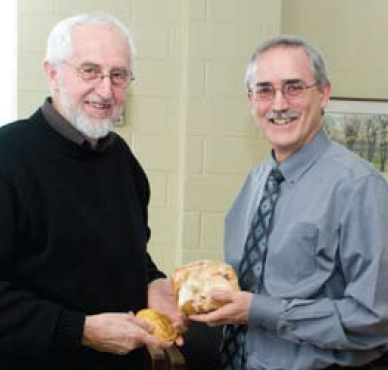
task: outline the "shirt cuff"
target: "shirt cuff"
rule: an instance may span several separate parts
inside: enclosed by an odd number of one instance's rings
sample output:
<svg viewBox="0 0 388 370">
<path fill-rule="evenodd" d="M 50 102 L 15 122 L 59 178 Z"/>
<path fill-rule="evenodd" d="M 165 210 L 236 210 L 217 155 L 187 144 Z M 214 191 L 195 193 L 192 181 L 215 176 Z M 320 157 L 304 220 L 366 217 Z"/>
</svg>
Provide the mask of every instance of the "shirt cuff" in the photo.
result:
<svg viewBox="0 0 388 370">
<path fill-rule="evenodd" d="M 248 321 L 248 326 L 259 326 L 269 330 L 273 332 L 277 332 L 277 326 L 280 320 L 284 313 L 285 309 L 285 301 L 280 299 L 274 298 L 270 296 L 261 294 L 253 294 L 253 297 L 249 312 Z"/>
<path fill-rule="evenodd" d="M 79 349 L 82 345 L 82 344 L 85 316 L 85 314 L 74 311 L 66 310 L 62 310 L 57 324 L 54 342 L 53 343 L 55 352 L 73 352 Z"/>
</svg>

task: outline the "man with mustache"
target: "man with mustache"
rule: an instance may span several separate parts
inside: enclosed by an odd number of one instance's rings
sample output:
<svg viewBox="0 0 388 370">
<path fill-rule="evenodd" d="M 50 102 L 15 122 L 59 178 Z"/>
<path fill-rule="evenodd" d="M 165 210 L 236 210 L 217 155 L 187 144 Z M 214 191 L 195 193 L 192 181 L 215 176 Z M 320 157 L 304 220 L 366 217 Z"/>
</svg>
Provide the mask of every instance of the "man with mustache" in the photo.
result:
<svg viewBox="0 0 388 370">
<path fill-rule="evenodd" d="M 185 325 L 174 304 L 171 284 L 153 262 L 146 249 L 150 233 L 147 213 L 150 191 L 146 175 L 125 141 L 112 131 L 113 122 L 122 114 L 128 87 L 133 79 L 134 47 L 129 31 L 118 19 L 103 13 L 75 15 L 58 23 L 50 33 L 44 67 L 48 77 L 52 95 L 30 118 L 3 126 L 0 130 L 0 369 L 22 369 L 28 368 L 51 369 L 144 369 L 144 344 L 164 348 L 173 344 L 153 337 L 153 326 L 133 316 L 137 311 L 148 306 L 164 312 L 181 328 Z"/>
<path fill-rule="evenodd" d="M 246 74 L 246 82 L 250 107 L 254 118 L 272 147 L 271 155 L 252 170 L 227 215 L 225 226 L 225 247 L 226 261 L 232 264 L 238 273 L 242 292 L 213 291 L 213 298 L 226 302 L 225 306 L 209 314 L 193 316 L 192 319 L 214 325 L 226 324 L 222 352 L 226 369 L 270 370 L 361 369 L 385 369 L 382 358 L 388 347 L 388 185 L 384 178 L 369 164 L 342 146 L 329 140 L 323 129 L 323 112 L 329 100 L 331 87 L 324 61 L 318 50 L 299 38 L 288 36 L 281 36 L 269 40 L 259 46 L 251 57 Z"/>
</svg>

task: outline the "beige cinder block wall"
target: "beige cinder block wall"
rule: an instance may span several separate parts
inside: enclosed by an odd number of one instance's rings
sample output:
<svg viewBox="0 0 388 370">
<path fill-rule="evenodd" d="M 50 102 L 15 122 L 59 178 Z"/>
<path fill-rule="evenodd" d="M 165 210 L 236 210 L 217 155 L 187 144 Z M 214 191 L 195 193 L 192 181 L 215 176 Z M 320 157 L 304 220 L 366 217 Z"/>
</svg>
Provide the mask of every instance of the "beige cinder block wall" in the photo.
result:
<svg viewBox="0 0 388 370">
<path fill-rule="evenodd" d="M 151 254 L 161 268 L 168 272 L 181 263 L 202 258 L 222 259 L 223 223 L 225 213 L 249 169 L 268 152 L 268 147 L 251 119 L 242 82 L 247 60 L 256 44 L 265 38 L 279 33 L 281 20 L 281 0 L 115 0 L 108 2 L 100 0 L 18 0 L 19 25 L 18 30 L 18 116 L 22 118 L 31 114 L 48 94 L 47 82 L 41 66 L 48 32 L 57 21 L 65 16 L 86 11 L 107 11 L 118 16 L 131 27 L 137 48 L 136 82 L 129 88 L 129 99 L 126 107 L 124 125 L 116 129 L 127 141 L 139 159 L 149 176 L 152 192 L 150 208 L 150 220 L 152 235 L 149 247 Z"/>
<path fill-rule="evenodd" d="M 388 99 L 388 75 L 387 71 L 388 51 L 386 44 L 387 32 L 386 28 L 388 9 L 388 1 L 384 0 L 365 1 L 361 0 L 327 0 L 323 1 L 315 0 L 283 0 L 282 17 L 282 32 L 301 35 L 311 42 L 318 46 L 326 57 L 333 86 L 333 96 L 355 98 Z"/>
<path fill-rule="evenodd" d="M 279 33 L 280 29 L 281 1 L 249 0 L 192 0 L 190 5 L 187 31 L 188 35 L 187 50 L 187 77 L 185 110 L 182 122 L 184 129 L 185 146 L 181 150 L 185 157 L 182 182 L 183 189 L 181 227 L 181 261 L 186 262 L 200 258 L 223 259 L 223 238 L 225 213 L 250 168 L 268 151 L 268 147 L 256 129 L 250 116 L 246 94 L 242 82 L 248 58 L 257 44 L 265 38 Z"/>
</svg>

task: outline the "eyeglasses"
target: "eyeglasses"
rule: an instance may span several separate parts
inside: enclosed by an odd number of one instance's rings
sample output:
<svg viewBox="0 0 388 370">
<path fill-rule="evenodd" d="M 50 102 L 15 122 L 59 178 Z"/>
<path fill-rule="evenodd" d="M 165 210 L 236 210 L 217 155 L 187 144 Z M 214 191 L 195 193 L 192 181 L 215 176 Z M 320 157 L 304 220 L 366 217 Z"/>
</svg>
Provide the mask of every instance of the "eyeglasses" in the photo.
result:
<svg viewBox="0 0 388 370">
<path fill-rule="evenodd" d="M 80 75 L 83 81 L 94 84 L 97 84 L 102 81 L 105 77 L 109 77 L 110 80 L 113 86 L 121 88 L 127 88 L 131 81 L 135 80 L 133 73 L 129 70 L 122 68 L 113 69 L 106 74 L 103 72 L 101 66 L 94 64 L 90 63 L 84 64 L 79 67 L 77 67 L 65 61 L 63 63 L 75 69 Z"/>
<path fill-rule="evenodd" d="M 276 91 L 280 90 L 284 98 L 289 101 L 303 97 L 308 89 L 318 85 L 318 82 L 315 82 L 309 85 L 307 85 L 304 81 L 300 80 L 290 80 L 283 83 L 280 89 L 276 89 L 272 84 L 268 83 L 261 84 L 257 85 L 254 89 L 250 91 L 253 100 L 258 101 L 262 101 L 267 102 L 272 101 L 275 96 Z"/>
</svg>

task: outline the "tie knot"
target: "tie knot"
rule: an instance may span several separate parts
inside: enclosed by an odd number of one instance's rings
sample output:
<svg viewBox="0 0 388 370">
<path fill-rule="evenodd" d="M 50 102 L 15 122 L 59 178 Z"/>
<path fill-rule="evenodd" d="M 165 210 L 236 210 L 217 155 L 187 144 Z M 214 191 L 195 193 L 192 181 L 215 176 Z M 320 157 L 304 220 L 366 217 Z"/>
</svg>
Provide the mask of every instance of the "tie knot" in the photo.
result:
<svg viewBox="0 0 388 370">
<path fill-rule="evenodd" d="M 274 181 L 276 181 L 279 185 L 282 181 L 286 180 L 285 179 L 282 173 L 279 169 L 275 167 L 271 171 L 269 177 L 272 177 Z"/>
</svg>

